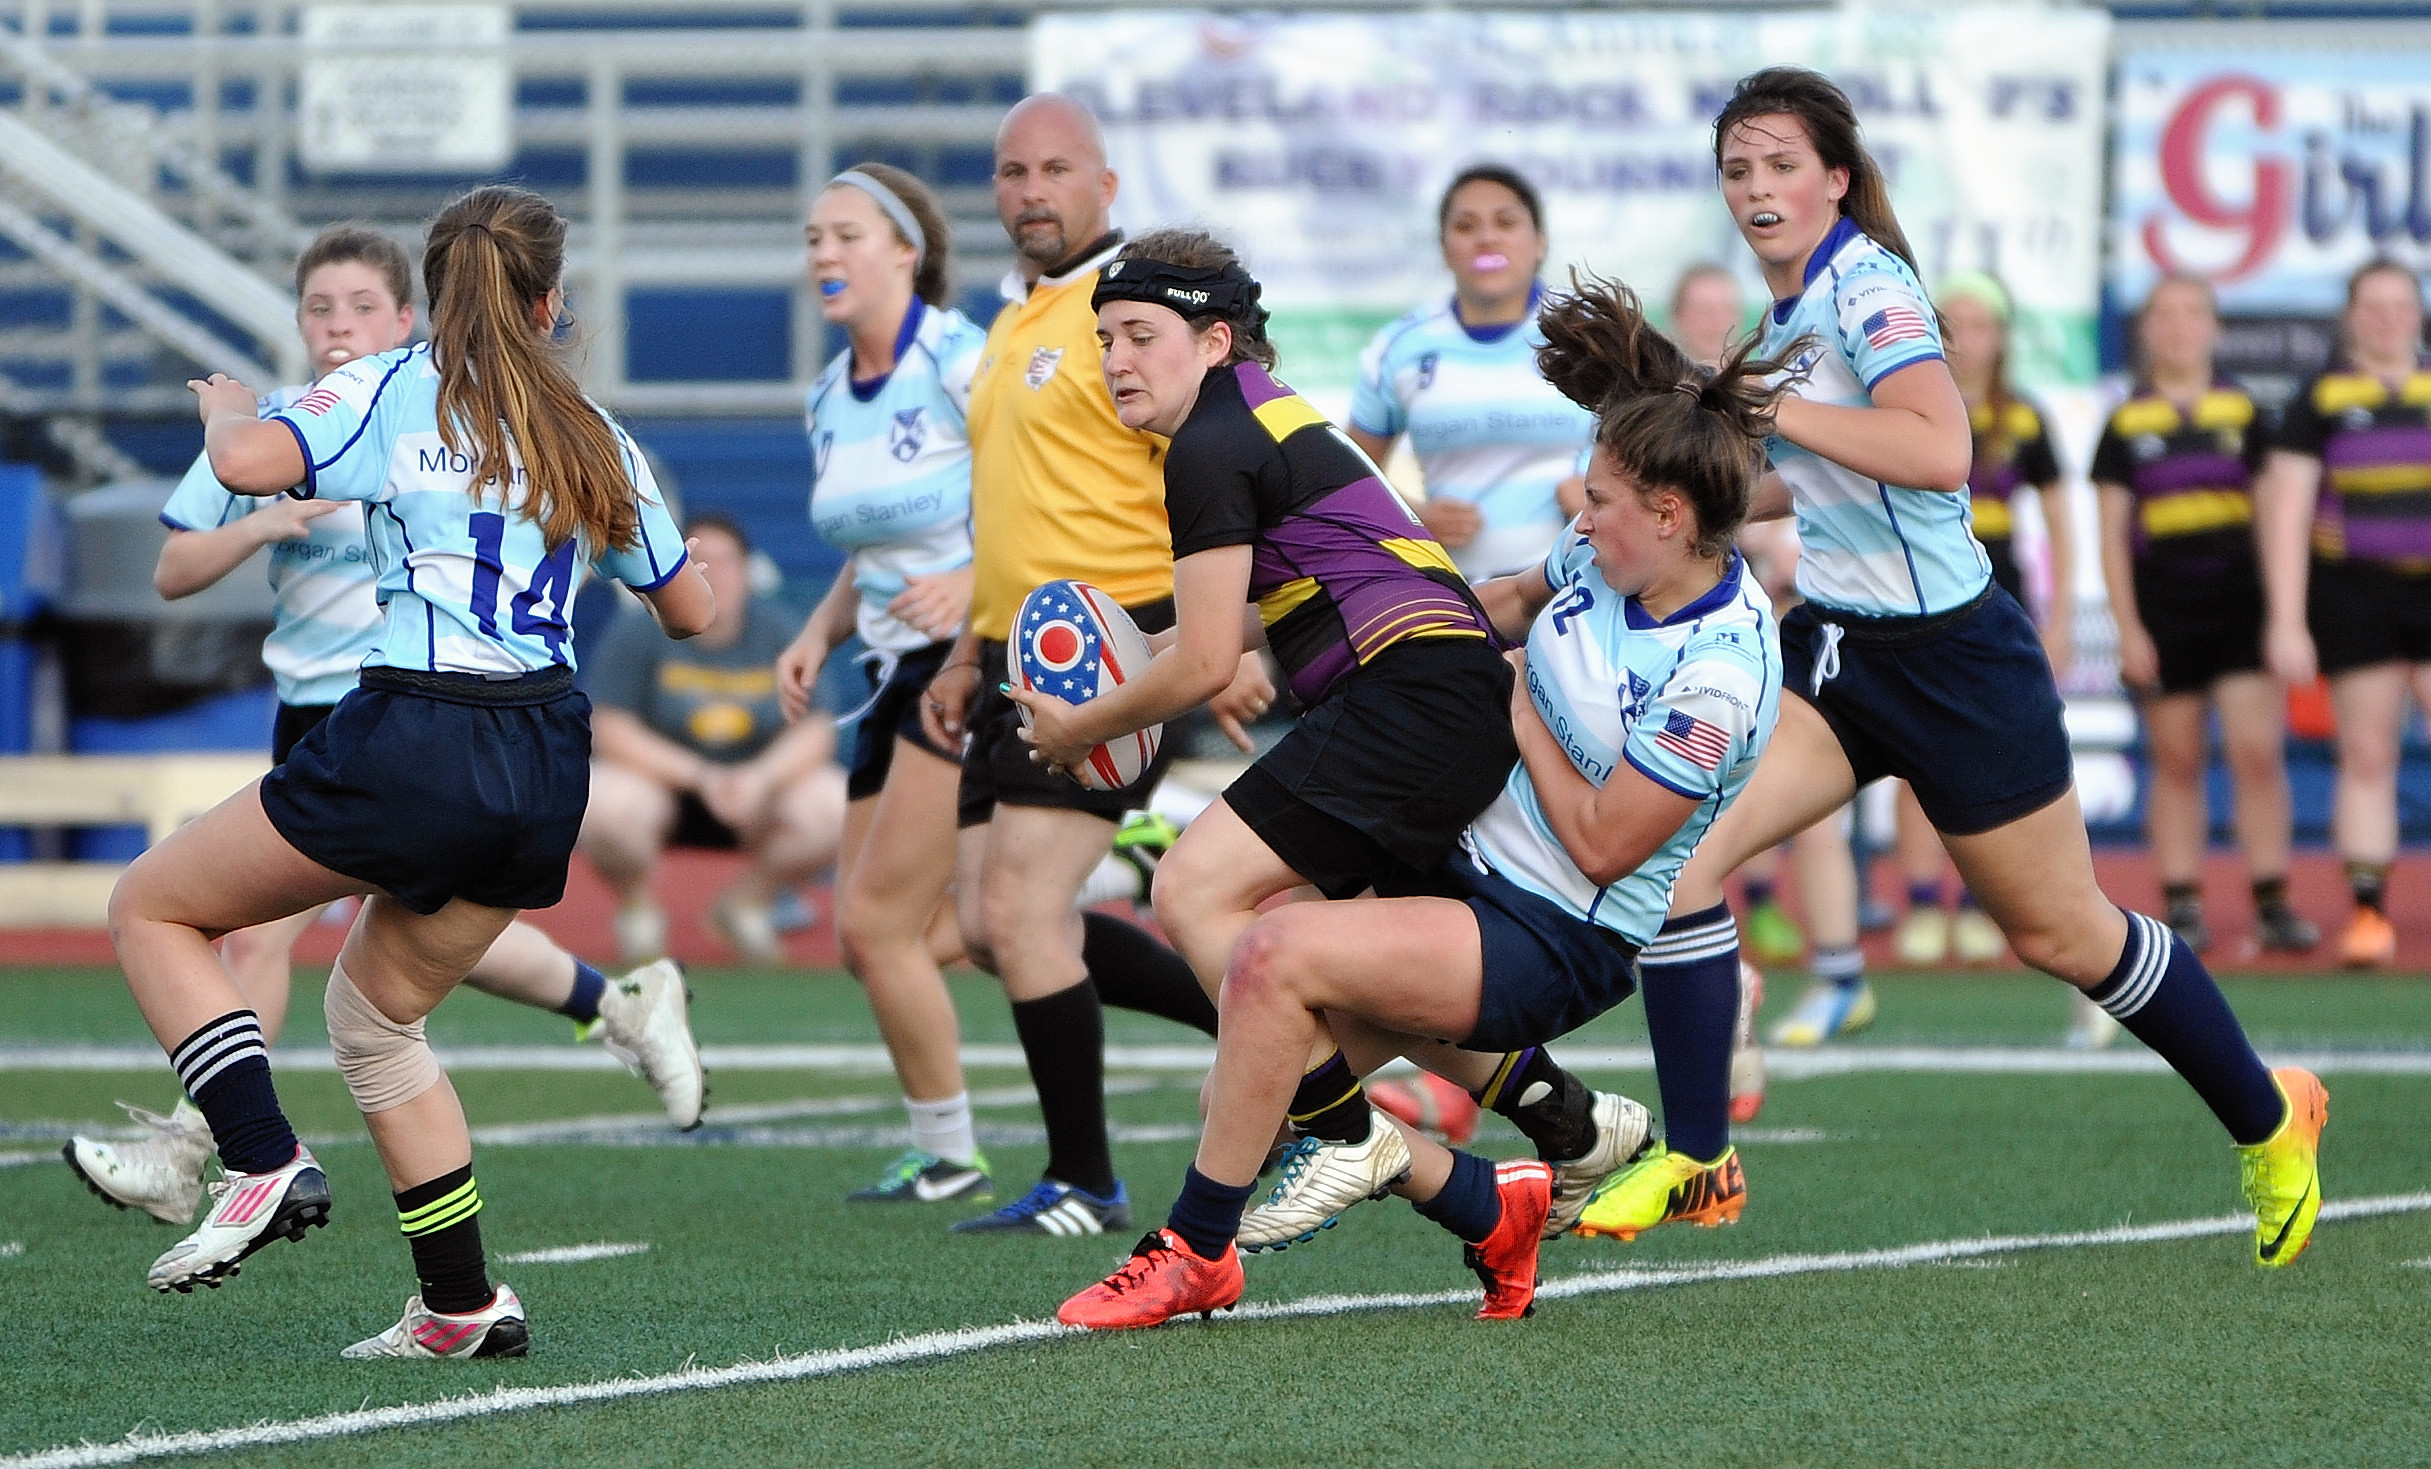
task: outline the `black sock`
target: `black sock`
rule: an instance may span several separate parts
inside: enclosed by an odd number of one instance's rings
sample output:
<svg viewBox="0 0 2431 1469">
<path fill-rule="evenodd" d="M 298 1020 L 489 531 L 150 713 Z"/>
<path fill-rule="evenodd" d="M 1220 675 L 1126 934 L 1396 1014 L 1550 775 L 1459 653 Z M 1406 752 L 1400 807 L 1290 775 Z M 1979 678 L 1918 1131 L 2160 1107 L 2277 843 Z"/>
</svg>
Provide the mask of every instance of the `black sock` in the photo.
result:
<svg viewBox="0 0 2431 1469">
<path fill-rule="evenodd" d="M 2195 883 L 2164 884 L 2165 921 L 2174 929 L 2190 928 L 2202 918 L 2203 906 L 2200 885 Z"/>
<path fill-rule="evenodd" d="M 486 1308 L 493 1299 L 477 1220 L 482 1203 L 470 1164 L 394 1194 L 401 1229 L 411 1246 L 424 1305 L 434 1312 L 461 1315 Z"/>
<path fill-rule="evenodd" d="M 573 990 L 568 998 L 556 1011 L 582 1024 L 587 1024 L 598 1019 L 600 1001 L 606 986 L 605 976 L 593 966 L 576 959 Z"/>
<path fill-rule="evenodd" d="M 1910 909 L 1929 909 L 1942 907 L 1942 886 L 1939 878 L 1910 882 L 1906 885 Z"/>
<path fill-rule="evenodd" d="M 1745 904 L 1752 909 L 1772 900 L 1776 889 L 1776 883 L 1770 878 L 1742 877 L 1742 893 Z"/>
<path fill-rule="evenodd" d="M 1235 1239 L 1247 1200 L 1256 1187 L 1255 1182 L 1238 1186 L 1222 1184 L 1206 1177 L 1194 1165 L 1187 1169 L 1183 1188 L 1169 1212 L 1167 1227 L 1203 1259 L 1218 1259 Z"/>
<path fill-rule="evenodd" d="M 2249 1145 L 2266 1139 L 2283 1121 L 2288 1104 L 2268 1070 L 2264 1067 L 2207 970 L 2193 952 L 2166 927 L 2145 915 L 2128 913 L 2128 937 L 2115 971 L 2086 995 L 2164 1059 L 2195 1089 L 2238 1144 Z"/>
<path fill-rule="evenodd" d="M 2285 875 L 2254 879 L 2251 884 L 2252 899 L 2257 912 L 2272 913 L 2286 910 L 2288 906 L 2287 888 L 2288 881 Z"/>
<path fill-rule="evenodd" d="M 1368 1140 L 1371 1124 L 1371 1107 L 1360 1078 L 1352 1072 L 1339 1049 L 1334 1051 L 1317 1067 L 1304 1073 L 1296 1089 L 1287 1115 L 1293 1128 L 1301 1134 L 1354 1145 Z"/>
<path fill-rule="evenodd" d="M 1213 1036 L 1217 1028 L 1217 1008 L 1187 960 L 1139 926 L 1107 913 L 1084 912 L 1083 963 L 1103 1005 L 1163 1017 Z"/>
<path fill-rule="evenodd" d="M 1442 1190 L 1431 1200 L 1412 1202 L 1418 1213 L 1444 1227 L 1468 1244 L 1481 1244 L 1490 1237 L 1501 1221 L 1501 1205 L 1494 1164 L 1485 1158 L 1454 1149 L 1452 1169 Z"/>
<path fill-rule="evenodd" d="M 1103 1084 L 1104 1031 L 1099 999 L 1093 984 L 1085 978 L 1077 985 L 1041 998 L 1011 1003 L 1014 1022 L 1040 1102 L 1049 1146 L 1046 1176 L 1103 1198 L 1112 1196 L 1115 1184 L 1106 1130 Z"/>
<path fill-rule="evenodd" d="M 1727 906 L 1720 905 L 1668 920 L 1639 958 L 1647 1027 L 1655 1055 L 1667 1147 L 1699 1161 L 1716 1161 L 1729 1146 L 1729 1070 L 1738 1010 L 1740 958 L 1736 930 Z M 1838 978 L 1825 968 L 1831 951 L 1818 951 L 1813 962 L 1818 978 Z"/>
<path fill-rule="evenodd" d="M 1540 1157 L 1552 1163 L 1582 1157 L 1594 1147 L 1596 1138 L 1593 1091 L 1553 1061 L 1542 1047 L 1531 1047 L 1507 1054 L 1486 1087 L 1473 1095 L 1481 1105 L 1511 1121 L 1535 1144 Z"/>
<path fill-rule="evenodd" d="M 2356 905 L 2385 915 L 2385 895 L 2389 866 L 2385 863 L 2351 861 L 2345 864 L 2347 876 Z"/>
<path fill-rule="evenodd" d="M 217 1017 L 186 1037 L 172 1051 L 169 1059 L 184 1089 L 208 1122 L 224 1167 L 236 1173 L 264 1173 L 280 1168 L 294 1160 L 299 1143 L 280 1107 L 267 1058 L 265 1041 L 255 1012 L 248 1008 Z"/>
</svg>

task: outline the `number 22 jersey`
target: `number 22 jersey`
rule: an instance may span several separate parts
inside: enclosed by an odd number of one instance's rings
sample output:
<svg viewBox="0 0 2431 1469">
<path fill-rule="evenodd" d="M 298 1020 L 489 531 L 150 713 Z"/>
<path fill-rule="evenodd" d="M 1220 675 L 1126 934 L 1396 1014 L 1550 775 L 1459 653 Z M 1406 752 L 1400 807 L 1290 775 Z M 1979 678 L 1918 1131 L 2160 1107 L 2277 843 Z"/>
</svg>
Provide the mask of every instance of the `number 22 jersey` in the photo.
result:
<svg viewBox="0 0 2431 1469">
<path fill-rule="evenodd" d="M 539 527 L 522 513 L 528 484 L 520 449 L 510 443 L 511 483 L 503 499 L 494 486 L 477 495 L 471 483 L 472 456 L 443 444 L 436 419 L 439 377 L 426 343 L 356 360 L 332 372 L 296 402 L 269 417 L 295 434 L 306 460 L 302 497 L 361 501 L 386 626 L 363 664 L 437 672 L 518 674 L 576 662 L 568 621 L 579 554 L 601 573 L 642 591 L 661 587 L 683 568 L 687 552 L 639 449 L 622 429 L 609 422 L 639 502 L 639 541 L 629 549 L 547 544 Z"/>
</svg>

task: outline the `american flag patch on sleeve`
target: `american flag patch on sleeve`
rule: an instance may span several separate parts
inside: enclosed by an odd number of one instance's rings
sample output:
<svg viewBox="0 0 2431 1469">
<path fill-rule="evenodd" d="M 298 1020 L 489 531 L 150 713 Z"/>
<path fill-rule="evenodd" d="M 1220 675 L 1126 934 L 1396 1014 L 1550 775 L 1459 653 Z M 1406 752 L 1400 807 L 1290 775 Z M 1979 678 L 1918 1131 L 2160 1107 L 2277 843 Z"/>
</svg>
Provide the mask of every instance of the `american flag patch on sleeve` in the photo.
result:
<svg viewBox="0 0 2431 1469">
<path fill-rule="evenodd" d="M 293 411 L 316 417 L 324 415 L 331 409 L 339 405 L 341 400 L 334 391 L 324 388 L 317 388 L 297 400 L 292 406 Z"/>
<path fill-rule="evenodd" d="M 1931 333 L 1928 325 L 1920 313 L 1908 306 L 1889 306 L 1865 318 L 1861 326 L 1869 344 L 1877 349 L 1885 348 L 1904 341 L 1930 339 Z"/>
<path fill-rule="evenodd" d="M 1708 771 L 1716 770 L 1729 750 L 1729 738 L 1721 728 L 1677 710 L 1670 710 L 1667 714 L 1663 729 L 1655 738 L 1656 745 Z"/>
</svg>

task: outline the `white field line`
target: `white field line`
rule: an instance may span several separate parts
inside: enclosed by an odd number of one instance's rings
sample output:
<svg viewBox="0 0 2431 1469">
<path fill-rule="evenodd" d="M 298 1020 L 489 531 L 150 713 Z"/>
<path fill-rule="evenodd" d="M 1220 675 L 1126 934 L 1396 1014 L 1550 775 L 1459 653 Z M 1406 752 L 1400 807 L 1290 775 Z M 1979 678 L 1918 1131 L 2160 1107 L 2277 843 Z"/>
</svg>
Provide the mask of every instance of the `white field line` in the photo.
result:
<svg viewBox="0 0 2431 1469">
<path fill-rule="evenodd" d="M 4 1243 L 0 1243 L 0 1259 L 16 1258 L 22 1256 L 25 1252 L 25 1245 L 20 1241 L 11 1241 Z"/>
<path fill-rule="evenodd" d="M 647 1242 L 595 1242 L 570 1246 L 547 1248 L 502 1255 L 498 1259 L 502 1264 L 550 1264 L 579 1263 L 637 1255 L 648 1252 L 651 1247 Z"/>
<path fill-rule="evenodd" d="M 1056 1323 L 1018 1321 L 1004 1325 L 925 1333 L 874 1346 L 788 1356 L 757 1362 L 553 1387 L 501 1389 L 492 1393 L 218 1430 L 153 1435 L 135 1434 L 115 1443 L 66 1446 L 0 1459 L 0 1469 L 81 1469 L 157 1458 L 282 1445 L 474 1419 L 502 1414 L 768 1383 L 817 1379 L 907 1363 L 922 1363 L 1083 1333 Z M 1700 1265 L 1591 1272 L 1548 1281 L 1537 1291 L 1540 1299 L 1564 1299 L 1672 1286 L 1904 1268 L 2030 1251 L 2178 1241 L 2244 1233 L 2254 1227 L 2251 1215 L 2225 1215 L 2101 1230 L 1960 1239 L 1862 1251 L 1784 1255 Z M 1242 1306 L 1224 1321 L 1294 1320 L 1375 1311 L 1466 1304 L 1480 1298 L 1475 1289 L 1432 1292 L 1321 1296 Z M 2324 1203 L 2319 1215 L 2324 1221 L 2431 1211 L 2431 1191 Z"/>
<path fill-rule="evenodd" d="M 2168 1069 L 2159 1057 L 2139 1047 L 2099 1052 L 2012 1046 L 1850 1046 L 1766 1051 L 1767 1069 L 1778 1080 L 1877 1072 L 2008 1074 L 2162 1074 Z M 701 1051 L 706 1068 L 880 1075 L 892 1069 L 882 1045 L 705 1046 Z M 441 1048 L 438 1056 L 449 1071 L 610 1071 L 622 1069 L 614 1058 L 595 1048 L 567 1045 Z M 80 1045 L 0 1046 L 0 1071 L 166 1071 L 166 1061 L 154 1046 Z M 2322 1074 L 2431 1075 L 2431 1050 L 2274 1050 L 2265 1057 L 2273 1065 L 2298 1065 Z M 1104 1053 L 1109 1069 L 1156 1072 L 1204 1072 L 1215 1054 L 1207 1045 L 1115 1046 Z M 1584 1072 L 1651 1070 L 1652 1054 L 1646 1046 L 1556 1046 L 1563 1065 Z M 1018 1046 L 981 1044 L 962 1047 L 962 1064 L 973 1070 L 1023 1070 L 1026 1063 Z M 294 1047 L 275 1053 L 274 1070 L 329 1073 L 336 1068 L 326 1047 Z"/>
</svg>

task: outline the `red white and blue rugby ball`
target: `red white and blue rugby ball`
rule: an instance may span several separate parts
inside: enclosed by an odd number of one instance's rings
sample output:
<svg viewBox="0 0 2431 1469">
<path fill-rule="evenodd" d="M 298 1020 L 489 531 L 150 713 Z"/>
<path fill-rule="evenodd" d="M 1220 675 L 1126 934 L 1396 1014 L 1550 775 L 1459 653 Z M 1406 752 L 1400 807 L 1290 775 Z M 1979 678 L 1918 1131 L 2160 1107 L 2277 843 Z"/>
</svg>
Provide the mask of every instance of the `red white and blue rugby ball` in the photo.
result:
<svg viewBox="0 0 2431 1469">
<path fill-rule="evenodd" d="M 1152 657 L 1147 640 L 1125 610 L 1102 590 L 1082 582 L 1055 579 L 1029 592 L 1018 609 L 1011 656 L 1012 672 L 1022 688 L 1081 705 L 1139 675 Z M 1155 758 L 1162 737 L 1160 724 L 1094 747 L 1076 773 L 1082 785 L 1098 790 L 1119 790 L 1136 782 Z M 1032 721 L 1026 708 L 1021 715 L 1026 729 Z"/>
</svg>

